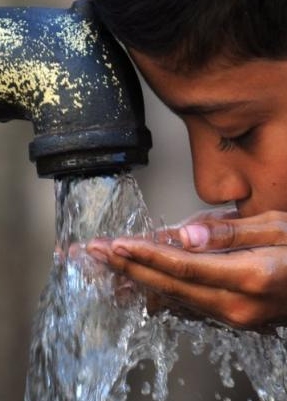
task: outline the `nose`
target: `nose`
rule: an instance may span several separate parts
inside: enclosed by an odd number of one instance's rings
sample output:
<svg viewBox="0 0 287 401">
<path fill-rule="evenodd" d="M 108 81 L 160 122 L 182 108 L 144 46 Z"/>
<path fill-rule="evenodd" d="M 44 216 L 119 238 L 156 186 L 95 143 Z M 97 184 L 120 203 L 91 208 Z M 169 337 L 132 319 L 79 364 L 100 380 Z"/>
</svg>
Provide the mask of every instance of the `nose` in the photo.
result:
<svg viewBox="0 0 287 401">
<path fill-rule="evenodd" d="M 214 205 L 223 204 L 232 201 L 236 202 L 236 203 L 244 201 L 251 197 L 251 186 L 247 174 L 237 161 L 239 160 L 234 160 L 234 155 L 230 156 L 225 152 L 221 152 L 215 148 L 213 154 L 204 149 L 200 152 L 195 152 L 193 159 L 194 179 L 195 187 L 200 198 L 205 202 Z"/>
</svg>

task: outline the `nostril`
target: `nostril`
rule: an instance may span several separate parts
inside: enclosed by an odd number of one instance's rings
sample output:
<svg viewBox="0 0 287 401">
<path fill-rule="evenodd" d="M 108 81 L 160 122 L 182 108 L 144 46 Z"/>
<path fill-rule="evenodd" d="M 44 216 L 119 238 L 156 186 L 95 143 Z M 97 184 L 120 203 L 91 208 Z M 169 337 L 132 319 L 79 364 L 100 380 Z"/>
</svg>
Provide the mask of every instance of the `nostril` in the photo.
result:
<svg viewBox="0 0 287 401">
<path fill-rule="evenodd" d="M 201 200 L 211 205 L 224 205 L 233 204 L 239 202 L 243 202 L 251 197 L 251 189 L 248 181 L 239 175 L 231 173 L 224 176 L 213 176 L 211 180 L 206 179 L 199 184 L 196 185 L 196 189 Z"/>
</svg>

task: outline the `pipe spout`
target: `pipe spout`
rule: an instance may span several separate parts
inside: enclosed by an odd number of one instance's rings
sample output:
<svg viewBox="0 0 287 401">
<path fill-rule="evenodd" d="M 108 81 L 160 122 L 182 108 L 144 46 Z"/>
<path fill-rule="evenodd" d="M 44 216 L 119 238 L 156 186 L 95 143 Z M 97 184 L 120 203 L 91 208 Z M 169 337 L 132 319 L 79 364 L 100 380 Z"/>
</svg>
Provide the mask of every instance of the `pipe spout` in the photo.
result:
<svg viewBox="0 0 287 401">
<path fill-rule="evenodd" d="M 38 175 L 42 177 L 58 178 L 67 175 L 98 175 L 128 170 L 138 165 L 148 164 L 148 152 L 151 147 L 151 135 L 145 124 L 143 99 L 140 85 L 133 67 L 126 54 L 121 47 L 98 19 L 92 0 L 82 0 L 74 3 L 70 9 L 57 9 L 26 7 L 22 8 L 0 7 L 0 121 L 4 122 L 13 119 L 30 120 L 34 127 L 35 136 L 29 148 L 31 160 L 36 163 Z"/>
</svg>

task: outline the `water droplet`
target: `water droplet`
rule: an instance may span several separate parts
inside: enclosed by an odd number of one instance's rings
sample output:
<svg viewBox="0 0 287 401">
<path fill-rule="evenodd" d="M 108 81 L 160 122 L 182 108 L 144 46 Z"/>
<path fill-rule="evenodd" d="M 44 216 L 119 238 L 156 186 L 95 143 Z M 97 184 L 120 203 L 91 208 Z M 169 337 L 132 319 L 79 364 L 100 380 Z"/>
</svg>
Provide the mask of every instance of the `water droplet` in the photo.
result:
<svg viewBox="0 0 287 401">
<path fill-rule="evenodd" d="M 178 378 L 178 384 L 181 386 L 185 386 L 185 380 L 182 378 Z"/>
<path fill-rule="evenodd" d="M 151 388 L 150 383 L 146 382 L 144 382 L 142 386 L 141 393 L 143 395 L 149 395 L 151 391 Z"/>
<path fill-rule="evenodd" d="M 146 367 L 144 363 L 142 362 L 140 362 L 139 365 L 138 364 L 140 370 L 143 371 Z"/>
</svg>

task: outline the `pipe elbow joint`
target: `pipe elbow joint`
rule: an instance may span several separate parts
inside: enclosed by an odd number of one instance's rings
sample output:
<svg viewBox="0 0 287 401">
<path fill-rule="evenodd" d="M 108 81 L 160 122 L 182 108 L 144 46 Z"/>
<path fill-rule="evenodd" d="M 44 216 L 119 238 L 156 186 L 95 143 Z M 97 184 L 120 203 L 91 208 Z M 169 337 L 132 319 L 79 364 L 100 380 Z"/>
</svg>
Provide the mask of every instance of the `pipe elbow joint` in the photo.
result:
<svg viewBox="0 0 287 401">
<path fill-rule="evenodd" d="M 0 120 L 5 121 L 17 118 L 31 120 L 34 126 L 35 136 L 30 146 L 30 159 L 37 164 L 38 176 L 55 178 L 67 175 L 95 175 L 129 170 L 138 165 L 148 164 L 148 152 L 152 145 L 150 132 L 145 125 L 144 107 L 141 88 L 132 64 L 121 47 L 98 19 L 92 0 L 77 1 L 69 10 L 42 8 L 0 8 L 0 30 L 2 41 L 0 48 L 2 55 L 0 62 Z"/>
</svg>

